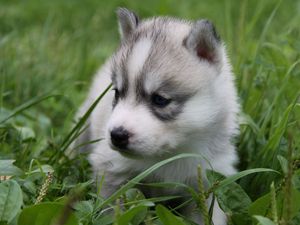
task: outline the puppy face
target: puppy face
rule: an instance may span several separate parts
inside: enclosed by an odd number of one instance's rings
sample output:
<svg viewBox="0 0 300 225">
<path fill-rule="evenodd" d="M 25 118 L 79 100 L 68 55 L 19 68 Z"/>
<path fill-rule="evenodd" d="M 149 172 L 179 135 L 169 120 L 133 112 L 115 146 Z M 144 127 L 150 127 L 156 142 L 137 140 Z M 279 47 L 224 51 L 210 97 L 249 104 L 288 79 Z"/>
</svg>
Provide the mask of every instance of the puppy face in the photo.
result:
<svg viewBox="0 0 300 225">
<path fill-rule="evenodd" d="M 214 82 L 219 72 L 217 61 L 217 47 L 210 49 L 204 49 L 206 43 L 202 43 L 203 52 L 204 56 L 199 57 L 197 46 L 193 46 L 190 39 L 194 38 L 193 27 L 189 24 L 177 21 L 156 20 L 144 22 L 130 32 L 126 26 L 126 39 L 122 41 L 121 46 L 114 56 L 111 65 L 111 76 L 115 95 L 112 102 L 113 110 L 107 125 L 107 138 L 112 148 L 125 155 L 132 156 L 153 157 L 177 153 L 180 147 L 215 122 L 220 110 L 220 105 L 214 90 Z"/>
</svg>

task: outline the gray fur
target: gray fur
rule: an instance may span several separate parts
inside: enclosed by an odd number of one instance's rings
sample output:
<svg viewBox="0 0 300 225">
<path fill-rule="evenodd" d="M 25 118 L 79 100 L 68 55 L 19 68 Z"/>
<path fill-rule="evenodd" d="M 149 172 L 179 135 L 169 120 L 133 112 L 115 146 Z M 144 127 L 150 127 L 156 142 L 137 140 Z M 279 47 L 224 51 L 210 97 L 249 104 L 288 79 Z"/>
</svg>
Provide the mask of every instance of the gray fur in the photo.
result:
<svg viewBox="0 0 300 225">
<path fill-rule="evenodd" d="M 180 84 L 177 83 L 171 80 L 165 80 L 157 89 L 152 91 L 151 93 L 147 93 L 145 89 L 146 83 L 145 74 L 140 76 L 140 79 L 136 83 L 136 90 L 138 101 L 148 106 L 152 113 L 159 119 L 163 121 L 168 121 L 175 120 L 177 116 L 181 113 L 183 108 L 186 101 L 192 97 L 195 93 L 190 90 L 184 90 L 186 89 L 179 90 Z M 155 107 L 151 102 L 151 96 L 157 93 L 167 93 L 167 97 L 172 100 L 169 105 L 163 108 Z"/>
<path fill-rule="evenodd" d="M 200 49 L 205 52 L 206 57 L 202 57 L 205 59 L 209 61 L 217 61 L 217 55 L 216 51 L 219 46 L 220 42 L 220 38 L 216 31 L 214 26 L 210 21 L 206 20 L 199 20 L 197 21 L 196 21 L 192 28 L 190 33 L 184 42 L 184 45 L 189 49 L 195 54 L 199 56 L 199 52 L 196 52 Z"/>
<path fill-rule="evenodd" d="M 172 71 L 159 71 L 167 66 L 162 59 L 162 55 L 167 61 L 172 57 L 174 61 L 178 61 L 178 63 L 182 60 L 181 56 L 182 46 L 173 46 L 168 43 L 165 32 L 167 32 L 162 27 L 166 26 L 165 24 L 171 22 L 170 19 L 165 18 L 163 19 L 157 19 L 153 26 L 147 29 L 137 30 L 133 33 L 131 38 L 124 44 L 121 57 L 115 57 L 112 68 L 118 68 L 119 73 L 113 72 L 112 80 L 114 85 L 116 81 L 116 76 L 122 76 L 122 89 L 119 91 L 121 100 L 126 98 L 129 87 L 128 78 L 128 72 L 126 66 L 134 43 L 142 38 L 150 36 L 155 41 L 156 45 L 151 48 L 150 53 L 142 69 L 137 77 L 138 78 L 135 83 L 136 95 L 136 101 L 143 104 L 147 105 L 156 117 L 164 121 L 174 120 L 181 112 L 185 102 L 197 91 L 195 90 L 191 90 L 187 91 L 186 87 L 180 88 L 180 83 L 172 78 L 177 74 Z M 146 76 L 150 76 L 151 73 L 155 73 L 159 74 L 168 72 L 171 77 L 165 77 L 168 78 L 160 83 L 162 84 L 150 93 L 147 93 L 144 88 L 146 80 Z M 151 105 L 151 95 L 157 92 L 165 92 L 169 94 L 172 99 L 172 103 L 167 107 L 163 109 L 156 108 Z M 158 30 L 158 26 L 162 28 Z M 178 68 L 178 72 L 180 72 L 180 68 Z"/>
<path fill-rule="evenodd" d="M 120 32 L 123 39 L 125 39 L 132 33 L 134 29 L 138 26 L 139 20 L 138 16 L 133 12 L 125 8 L 118 8 L 117 12 L 117 16 L 118 16 Z"/>
</svg>

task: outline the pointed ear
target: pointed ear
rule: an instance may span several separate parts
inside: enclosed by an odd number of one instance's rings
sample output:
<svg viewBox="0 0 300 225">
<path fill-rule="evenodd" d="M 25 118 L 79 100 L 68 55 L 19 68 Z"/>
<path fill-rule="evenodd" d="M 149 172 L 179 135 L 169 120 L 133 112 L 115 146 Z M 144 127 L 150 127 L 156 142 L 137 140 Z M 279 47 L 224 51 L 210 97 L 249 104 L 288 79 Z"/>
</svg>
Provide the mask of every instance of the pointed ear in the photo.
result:
<svg viewBox="0 0 300 225">
<path fill-rule="evenodd" d="M 133 12 L 125 8 L 118 8 L 116 12 L 117 14 L 119 24 L 119 28 L 120 34 L 122 39 L 126 39 L 131 33 L 138 25 L 139 23 L 139 19 L 137 15 Z"/>
<path fill-rule="evenodd" d="M 197 55 L 200 59 L 206 60 L 211 63 L 219 62 L 218 61 L 218 47 L 219 47 L 221 43 L 220 38 L 216 31 L 214 26 L 210 21 L 206 20 L 198 20 L 193 25 L 189 34 L 184 41 L 184 44 L 188 50 L 190 50 L 193 54 Z"/>
</svg>

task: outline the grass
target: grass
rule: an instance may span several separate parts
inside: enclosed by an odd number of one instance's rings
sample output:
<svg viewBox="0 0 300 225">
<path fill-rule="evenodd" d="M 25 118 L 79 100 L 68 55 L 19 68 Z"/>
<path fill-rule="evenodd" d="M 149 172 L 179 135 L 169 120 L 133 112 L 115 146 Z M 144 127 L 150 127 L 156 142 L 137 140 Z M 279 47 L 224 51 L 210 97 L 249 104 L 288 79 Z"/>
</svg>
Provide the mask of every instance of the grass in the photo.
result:
<svg viewBox="0 0 300 225">
<path fill-rule="evenodd" d="M 72 160 L 65 157 L 64 152 L 67 148 L 70 138 L 76 137 L 76 131 L 69 137 L 73 124 L 73 116 L 86 94 L 93 75 L 99 67 L 118 45 L 119 37 L 117 30 L 117 23 L 114 11 L 119 6 L 125 6 L 134 10 L 142 17 L 149 17 L 155 15 L 170 15 L 189 19 L 208 18 L 214 22 L 227 46 L 236 76 L 236 80 L 243 111 L 240 118 L 241 131 L 236 140 L 237 150 L 240 156 L 239 170 L 244 174 L 252 168 L 270 168 L 280 173 L 253 173 L 238 180 L 231 178 L 221 181 L 227 185 L 219 186 L 221 175 L 210 172 L 211 188 L 217 199 L 223 202 L 222 208 L 230 217 L 229 223 L 237 225 L 264 224 L 300 225 L 300 102 L 299 98 L 300 88 L 300 1 L 289 0 L 283 1 L 268 0 L 262 1 L 216 1 L 169 1 L 112 1 L 108 2 L 95 0 L 53 1 L 10 1 L 0 0 L 0 177 L 7 180 L 0 183 L 0 224 L 33 224 L 33 220 L 40 221 L 35 224 L 50 224 L 51 218 L 63 211 L 53 224 L 81 224 L 139 224 L 142 220 L 146 224 L 188 224 L 188 219 L 173 216 L 175 212 L 158 204 L 169 197 L 146 200 L 141 193 L 130 185 L 122 187 L 113 200 L 105 201 L 99 197 L 91 176 L 91 170 L 85 155 L 80 155 Z M 112 209 L 113 213 L 100 213 L 106 206 Z M 158 186 L 167 186 L 176 184 L 152 184 Z M 192 197 L 197 198 L 198 193 L 192 193 Z M 70 211 L 68 206 L 74 207 L 75 211 Z M 38 198 L 41 203 L 35 204 Z"/>
</svg>

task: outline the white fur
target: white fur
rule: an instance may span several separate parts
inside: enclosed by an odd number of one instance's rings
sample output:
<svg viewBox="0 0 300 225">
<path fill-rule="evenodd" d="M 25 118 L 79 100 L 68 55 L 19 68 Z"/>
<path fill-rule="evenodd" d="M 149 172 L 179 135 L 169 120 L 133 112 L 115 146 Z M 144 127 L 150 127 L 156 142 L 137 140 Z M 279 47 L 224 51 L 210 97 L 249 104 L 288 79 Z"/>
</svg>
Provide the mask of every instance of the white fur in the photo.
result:
<svg viewBox="0 0 300 225">
<path fill-rule="evenodd" d="M 129 58 L 128 65 L 128 74 L 130 78 L 129 80 L 132 81 L 136 80 L 135 79 L 135 78 L 141 70 L 149 54 L 150 49 L 152 45 L 152 44 L 151 40 L 147 39 L 144 38 L 144 39 L 139 40 L 135 45 L 132 50 L 132 52 Z"/>
<path fill-rule="evenodd" d="M 144 105 L 135 105 L 134 102 L 126 101 L 119 103 L 114 110 L 108 122 L 107 128 L 107 139 L 110 145 L 110 132 L 113 128 L 121 126 L 125 127 L 126 129 L 135 134 L 130 138 L 130 142 L 128 148 L 132 149 L 132 151 L 141 152 L 144 157 L 149 157 L 161 154 L 161 147 L 165 144 L 173 145 L 173 142 L 167 143 L 159 136 L 164 132 L 167 140 L 170 132 L 166 128 L 162 127 L 157 119 L 153 118 L 153 115 L 148 111 Z"/>
<path fill-rule="evenodd" d="M 105 182 L 101 192 L 106 198 L 121 186 L 127 180 L 143 171 L 161 160 L 176 154 L 188 152 L 199 153 L 209 161 L 199 158 L 191 158 L 174 161 L 156 171 L 147 179 L 152 182 L 159 181 L 181 182 L 193 186 L 197 189 L 197 165 L 201 164 L 203 171 L 207 169 L 213 169 L 227 175 L 233 174 L 235 170 L 233 165 L 236 161 L 236 153 L 230 139 L 237 133 L 238 126 L 236 118 L 239 108 L 230 65 L 226 56 L 224 46 L 220 46 L 218 53 L 221 60 L 217 66 L 212 66 L 209 62 L 201 61 L 181 46 L 183 38 L 187 36 L 190 30 L 190 24 L 170 21 L 166 28 L 170 34 L 167 38 L 169 43 L 178 46 L 178 53 L 182 58 L 170 55 L 166 52 L 162 52 L 160 64 L 152 73 L 146 76 L 146 91 L 153 90 L 160 85 L 162 78 L 176 79 L 179 85 L 188 89 L 194 89 L 198 92 L 187 101 L 182 111 L 173 122 L 164 122 L 157 119 L 145 104 L 136 104 L 133 88 L 129 90 L 132 94 L 127 98 L 121 101 L 112 110 L 113 92 L 108 93 L 102 100 L 91 115 L 90 122 L 90 139 L 96 139 L 105 137 L 105 139 L 93 146 L 93 150 L 89 158 L 96 174 L 101 176 L 105 173 Z M 133 82 L 139 74 L 149 55 L 151 47 L 156 44 L 150 40 L 144 38 L 135 43 L 128 61 L 129 82 Z M 111 148 L 110 133 L 113 127 L 123 126 L 134 134 L 130 139 L 129 148 L 140 157 L 138 158 L 127 158 Z M 88 97 L 80 110 L 79 115 L 82 115 L 104 89 L 109 85 L 111 73 L 111 59 L 104 66 L 96 75 Z M 225 215 L 215 203 L 213 220 L 215 225 L 226 225 Z M 140 29 L 150 27 L 152 20 L 147 20 Z M 167 193 L 172 193 L 172 190 L 163 190 Z M 119 51 L 126 51 L 125 46 Z M 118 78 L 120 83 L 123 78 Z M 187 212 L 193 217 L 192 212 Z"/>
</svg>

